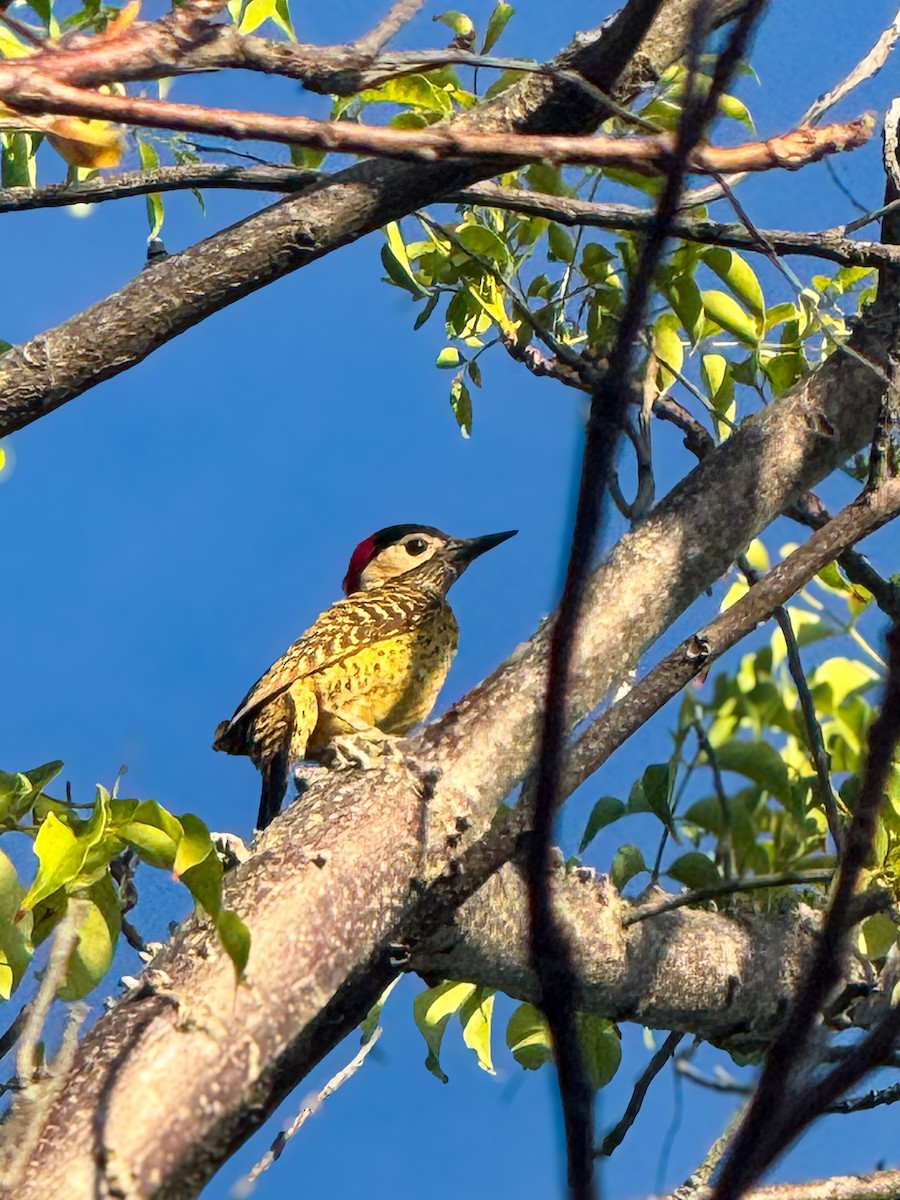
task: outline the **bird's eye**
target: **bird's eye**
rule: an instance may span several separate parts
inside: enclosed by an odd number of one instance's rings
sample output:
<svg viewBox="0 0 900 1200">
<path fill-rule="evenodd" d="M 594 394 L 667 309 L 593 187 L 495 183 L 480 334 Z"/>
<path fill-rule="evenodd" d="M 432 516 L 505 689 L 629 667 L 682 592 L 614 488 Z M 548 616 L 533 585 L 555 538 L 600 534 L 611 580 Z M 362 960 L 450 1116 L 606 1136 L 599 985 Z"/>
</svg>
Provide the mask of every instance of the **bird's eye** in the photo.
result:
<svg viewBox="0 0 900 1200">
<path fill-rule="evenodd" d="M 405 547 L 409 555 L 413 556 L 417 556 L 421 554 L 427 549 L 428 543 L 423 537 L 413 537 L 405 543 Z"/>
</svg>

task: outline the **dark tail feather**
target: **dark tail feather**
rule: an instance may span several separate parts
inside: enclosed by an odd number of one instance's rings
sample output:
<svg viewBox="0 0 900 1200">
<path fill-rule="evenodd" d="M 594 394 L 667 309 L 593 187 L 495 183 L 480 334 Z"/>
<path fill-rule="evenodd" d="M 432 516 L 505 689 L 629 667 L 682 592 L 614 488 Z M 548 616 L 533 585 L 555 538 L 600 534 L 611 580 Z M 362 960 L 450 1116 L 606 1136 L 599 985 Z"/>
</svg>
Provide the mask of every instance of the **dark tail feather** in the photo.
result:
<svg viewBox="0 0 900 1200">
<path fill-rule="evenodd" d="M 259 811 L 256 826 L 260 830 L 265 829 L 279 813 L 287 789 L 289 778 L 289 757 L 287 748 L 278 752 L 261 766 L 262 787 Z"/>
</svg>

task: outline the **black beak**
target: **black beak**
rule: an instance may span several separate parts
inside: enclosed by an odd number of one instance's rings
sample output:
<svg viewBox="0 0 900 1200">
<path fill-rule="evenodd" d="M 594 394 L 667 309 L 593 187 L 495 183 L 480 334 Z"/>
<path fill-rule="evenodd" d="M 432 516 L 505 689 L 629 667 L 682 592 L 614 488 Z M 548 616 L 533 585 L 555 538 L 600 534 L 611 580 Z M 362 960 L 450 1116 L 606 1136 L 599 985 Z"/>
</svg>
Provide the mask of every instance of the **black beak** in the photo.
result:
<svg viewBox="0 0 900 1200">
<path fill-rule="evenodd" d="M 449 548 L 452 553 L 454 561 L 462 568 L 468 566 L 474 559 L 517 534 L 518 530 L 512 530 L 469 539 L 454 539 Z"/>
</svg>

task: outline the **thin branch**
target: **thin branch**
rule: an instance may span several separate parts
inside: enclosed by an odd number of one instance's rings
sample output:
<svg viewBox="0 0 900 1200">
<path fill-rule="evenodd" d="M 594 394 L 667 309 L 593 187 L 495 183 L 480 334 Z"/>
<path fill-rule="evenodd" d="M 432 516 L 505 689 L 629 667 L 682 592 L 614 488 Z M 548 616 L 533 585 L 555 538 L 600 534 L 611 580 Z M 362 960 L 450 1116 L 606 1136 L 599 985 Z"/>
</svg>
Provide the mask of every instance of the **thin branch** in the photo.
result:
<svg viewBox="0 0 900 1200">
<path fill-rule="evenodd" d="M 398 33 L 403 26 L 410 21 L 423 6 L 424 0 L 397 0 L 388 13 L 369 34 L 354 43 L 354 48 L 367 55 L 376 55 Z"/>
<path fill-rule="evenodd" d="M 0 213 L 44 208 L 97 203 L 156 193 L 190 190 L 198 188 L 252 190 L 288 194 L 300 191 L 321 177 L 320 172 L 283 165 L 241 167 L 216 164 L 192 164 L 180 166 L 165 166 L 150 170 L 100 176 L 76 184 L 60 183 L 37 188 L 13 187 L 0 190 Z"/>
<path fill-rule="evenodd" d="M 831 780 L 831 762 L 803 667 L 798 644 L 789 613 L 782 604 L 773 610 L 773 615 L 780 629 L 785 642 L 789 672 L 797 690 L 807 742 L 817 778 L 819 797 L 836 850 L 840 852 L 843 840 L 843 832 L 836 797 Z M 750 584 L 758 583 L 762 574 L 753 568 L 745 556 L 741 556 L 737 563 Z"/>
<path fill-rule="evenodd" d="M 363 1043 L 354 1058 L 328 1081 L 315 1098 L 313 1102 L 305 1104 L 289 1127 L 279 1133 L 270 1148 L 233 1190 L 233 1195 L 243 1197 L 249 1194 L 259 1177 L 277 1161 L 289 1141 L 293 1138 L 310 1116 L 317 1112 L 320 1106 L 359 1070 L 382 1035 L 382 1027 L 378 1026 L 367 1041 Z"/>
<path fill-rule="evenodd" d="M 900 11 L 899 9 L 892 22 L 882 33 L 873 47 L 842 81 L 829 91 L 818 98 L 805 112 L 800 123 L 815 125 L 828 111 L 858 86 L 876 74 L 882 68 L 900 37 Z"/>
<path fill-rule="evenodd" d="M 812 577 L 859 540 L 893 519 L 900 511 L 900 480 L 887 480 L 884 485 L 850 504 L 750 589 L 746 595 L 670 653 L 638 683 L 585 730 L 571 748 L 563 789 L 567 795 L 583 782 L 622 744 L 690 680 L 705 672 L 715 660 L 772 615 L 775 606 L 786 603 Z"/>
<path fill-rule="evenodd" d="M 800 124 L 808 122 L 814 126 L 827 110 L 879 69 L 896 40 L 895 29 L 900 13 L 891 26 L 883 32 L 876 44 L 846 78 L 828 93 L 820 97 L 807 111 Z M 724 193 L 720 181 L 694 190 L 686 198 L 687 204 L 692 207 L 710 204 L 721 198 Z M 727 186 L 733 189 L 747 176 L 739 171 L 726 180 Z"/>
<path fill-rule="evenodd" d="M 671 1032 L 667 1037 L 660 1048 L 656 1051 L 634 1088 L 623 1116 L 616 1125 L 606 1136 L 596 1152 L 597 1156 L 609 1157 L 621 1143 L 639 1115 L 645 1097 L 652 1081 L 672 1058 L 679 1044 L 685 1035 L 679 1032 Z"/>
<path fill-rule="evenodd" d="M 10 1189 L 10 1195 L 24 1176 L 29 1156 L 41 1137 L 50 1107 L 66 1081 L 78 1044 L 77 1033 L 87 1014 L 87 1006 L 81 1003 L 70 1005 L 60 1048 L 52 1065 L 41 1064 L 37 1049 L 52 1005 L 65 979 L 87 905 L 86 901 L 70 898 L 67 911 L 57 927 L 39 989 L 28 1009 L 20 1035 L 16 1069 L 18 1092 L 14 1106 L 7 1120 L 4 1152 L 0 1162 L 0 1187 Z"/>
<path fill-rule="evenodd" d="M 711 1146 L 703 1161 L 691 1175 L 673 1193 L 671 1200 L 691 1200 L 708 1195 L 708 1185 L 719 1163 L 731 1144 L 746 1110 L 745 1104 L 739 1108 L 729 1121 L 724 1131 Z"/>
<path fill-rule="evenodd" d="M 900 1084 L 894 1084 L 885 1088 L 873 1090 L 862 1096 L 852 1097 L 832 1104 L 828 1110 L 830 1113 L 844 1115 L 862 1111 L 868 1111 L 877 1107 L 890 1105 L 900 1101 Z"/>
<path fill-rule="evenodd" d="M 17 1075 L 20 1087 L 26 1088 L 35 1080 L 38 1070 L 37 1046 L 43 1032 L 49 1012 L 58 991 L 63 984 L 78 934 L 79 917 L 83 915 L 84 903 L 70 899 L 68 911 L 57 928 L 39 990 L 33 1001 L 20 1037 L 20 1043 L 17 1055 Z"/>
<path fill-rule="evenodd" d="M 220 136 L 238 140 L 251 139 L 310 146 L 329 151 L 428 161 L 465 158 L 508 159 L 515 162 L 544 161 L 590 165 L 623 166 L 646 173 L 671 172 L 677 144 L 670 134 L 649 137 L 567 136 L 496 132 L 476 132 L 449 122 L 414 130 L 235 110 L 94 92 L 63 83 L 49 73 L 39 73 L 28 60 L 0 60 L 0 97 L 16 114 L 65 115 L 107 120 L 128 125 Z M 687 169 L 693 172 L 765 171 L 780 168 L 795 170 L 827 155 L 863 146 L 870 138 L 874 123 L 868 116 L 818 130 L 803 127 L 776 138 L 735 147 L 692 147 Z"/>
<path fill-rule="evenodd" d="M 777 887 L 801 886 L 819 883 L 827 883 L 833 878 L 833 870 L 823 870 L 754 876 L 748 879 L 724 881 L 720 884 L 689 891 L 661 902 L 643 906 L 623 916 L 622 926 L 626 928 L 637 923 L 684 907 L 719 899 L 730 895 Z"/>
<path fill-rule="evenodd" d="M 843 235 L 840 230 L 828 230 L 812 233 L 765 229 L 756 237 L 739 223 L 726 224 L 677 216 L 672 223 L 672 235 L 689 241 L 767 254 L 770 249 L 780 255 L 801 255 L 848 265 L 875 268 L 900 265 L 900 247 L 874 242 L 857 242 Z M 635 206 L 603 202 L 591 202 L 521 189 L 482 183 L 443 197 L 452 203 L 484 205 L 546 218 L 567 226 L 584 226 L 628 232 L 645 232 L 653 221 L 653 212 Z"/>
<path fill-rule="evenodd" d="M 838 556 L 837 560 L 850 582 L 864 588 L 871 593 L 878 607 L 893 621 L 900 620 L 900 585 L 884 578 L 873 568 L 866 557 L 856 550 L 848 549 Z M 833 518 L 815 493 L 805 493 L 787 509 L 785 515 L 811 529 L 820 529 Z"/>
</svg>

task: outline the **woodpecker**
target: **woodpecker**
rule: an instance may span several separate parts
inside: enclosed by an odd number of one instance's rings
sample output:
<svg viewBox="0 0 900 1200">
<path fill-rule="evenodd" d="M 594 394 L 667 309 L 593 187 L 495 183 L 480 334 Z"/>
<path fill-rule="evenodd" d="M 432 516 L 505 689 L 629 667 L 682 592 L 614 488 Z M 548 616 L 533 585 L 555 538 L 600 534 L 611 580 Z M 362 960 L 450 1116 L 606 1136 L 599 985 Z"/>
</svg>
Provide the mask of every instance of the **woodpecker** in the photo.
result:
<svg viewBox="0 0 900 1200">
<path fill-rule="evenodd" d="M 445 596 L 472 560 L 516 534 L 515 530 L 468 539 L 454 538 L 431 526 L 406 524 L 386 527 L 367 538 L 354 549 L 342 586 L 347 597 L 336 602 L 274 663 L 242 700 L 233 717 L 217 726 L 212 748 L 229 754 L 248 755 L 263 775 L 257 828 L 263 829 L 276 817 L 286 792 L 292 764 L 304 759 L 332 765 L 368 761 L 363 746 L 405 734 L 430 714 L 457 649 L 458 625 Z"/>
</svg>

